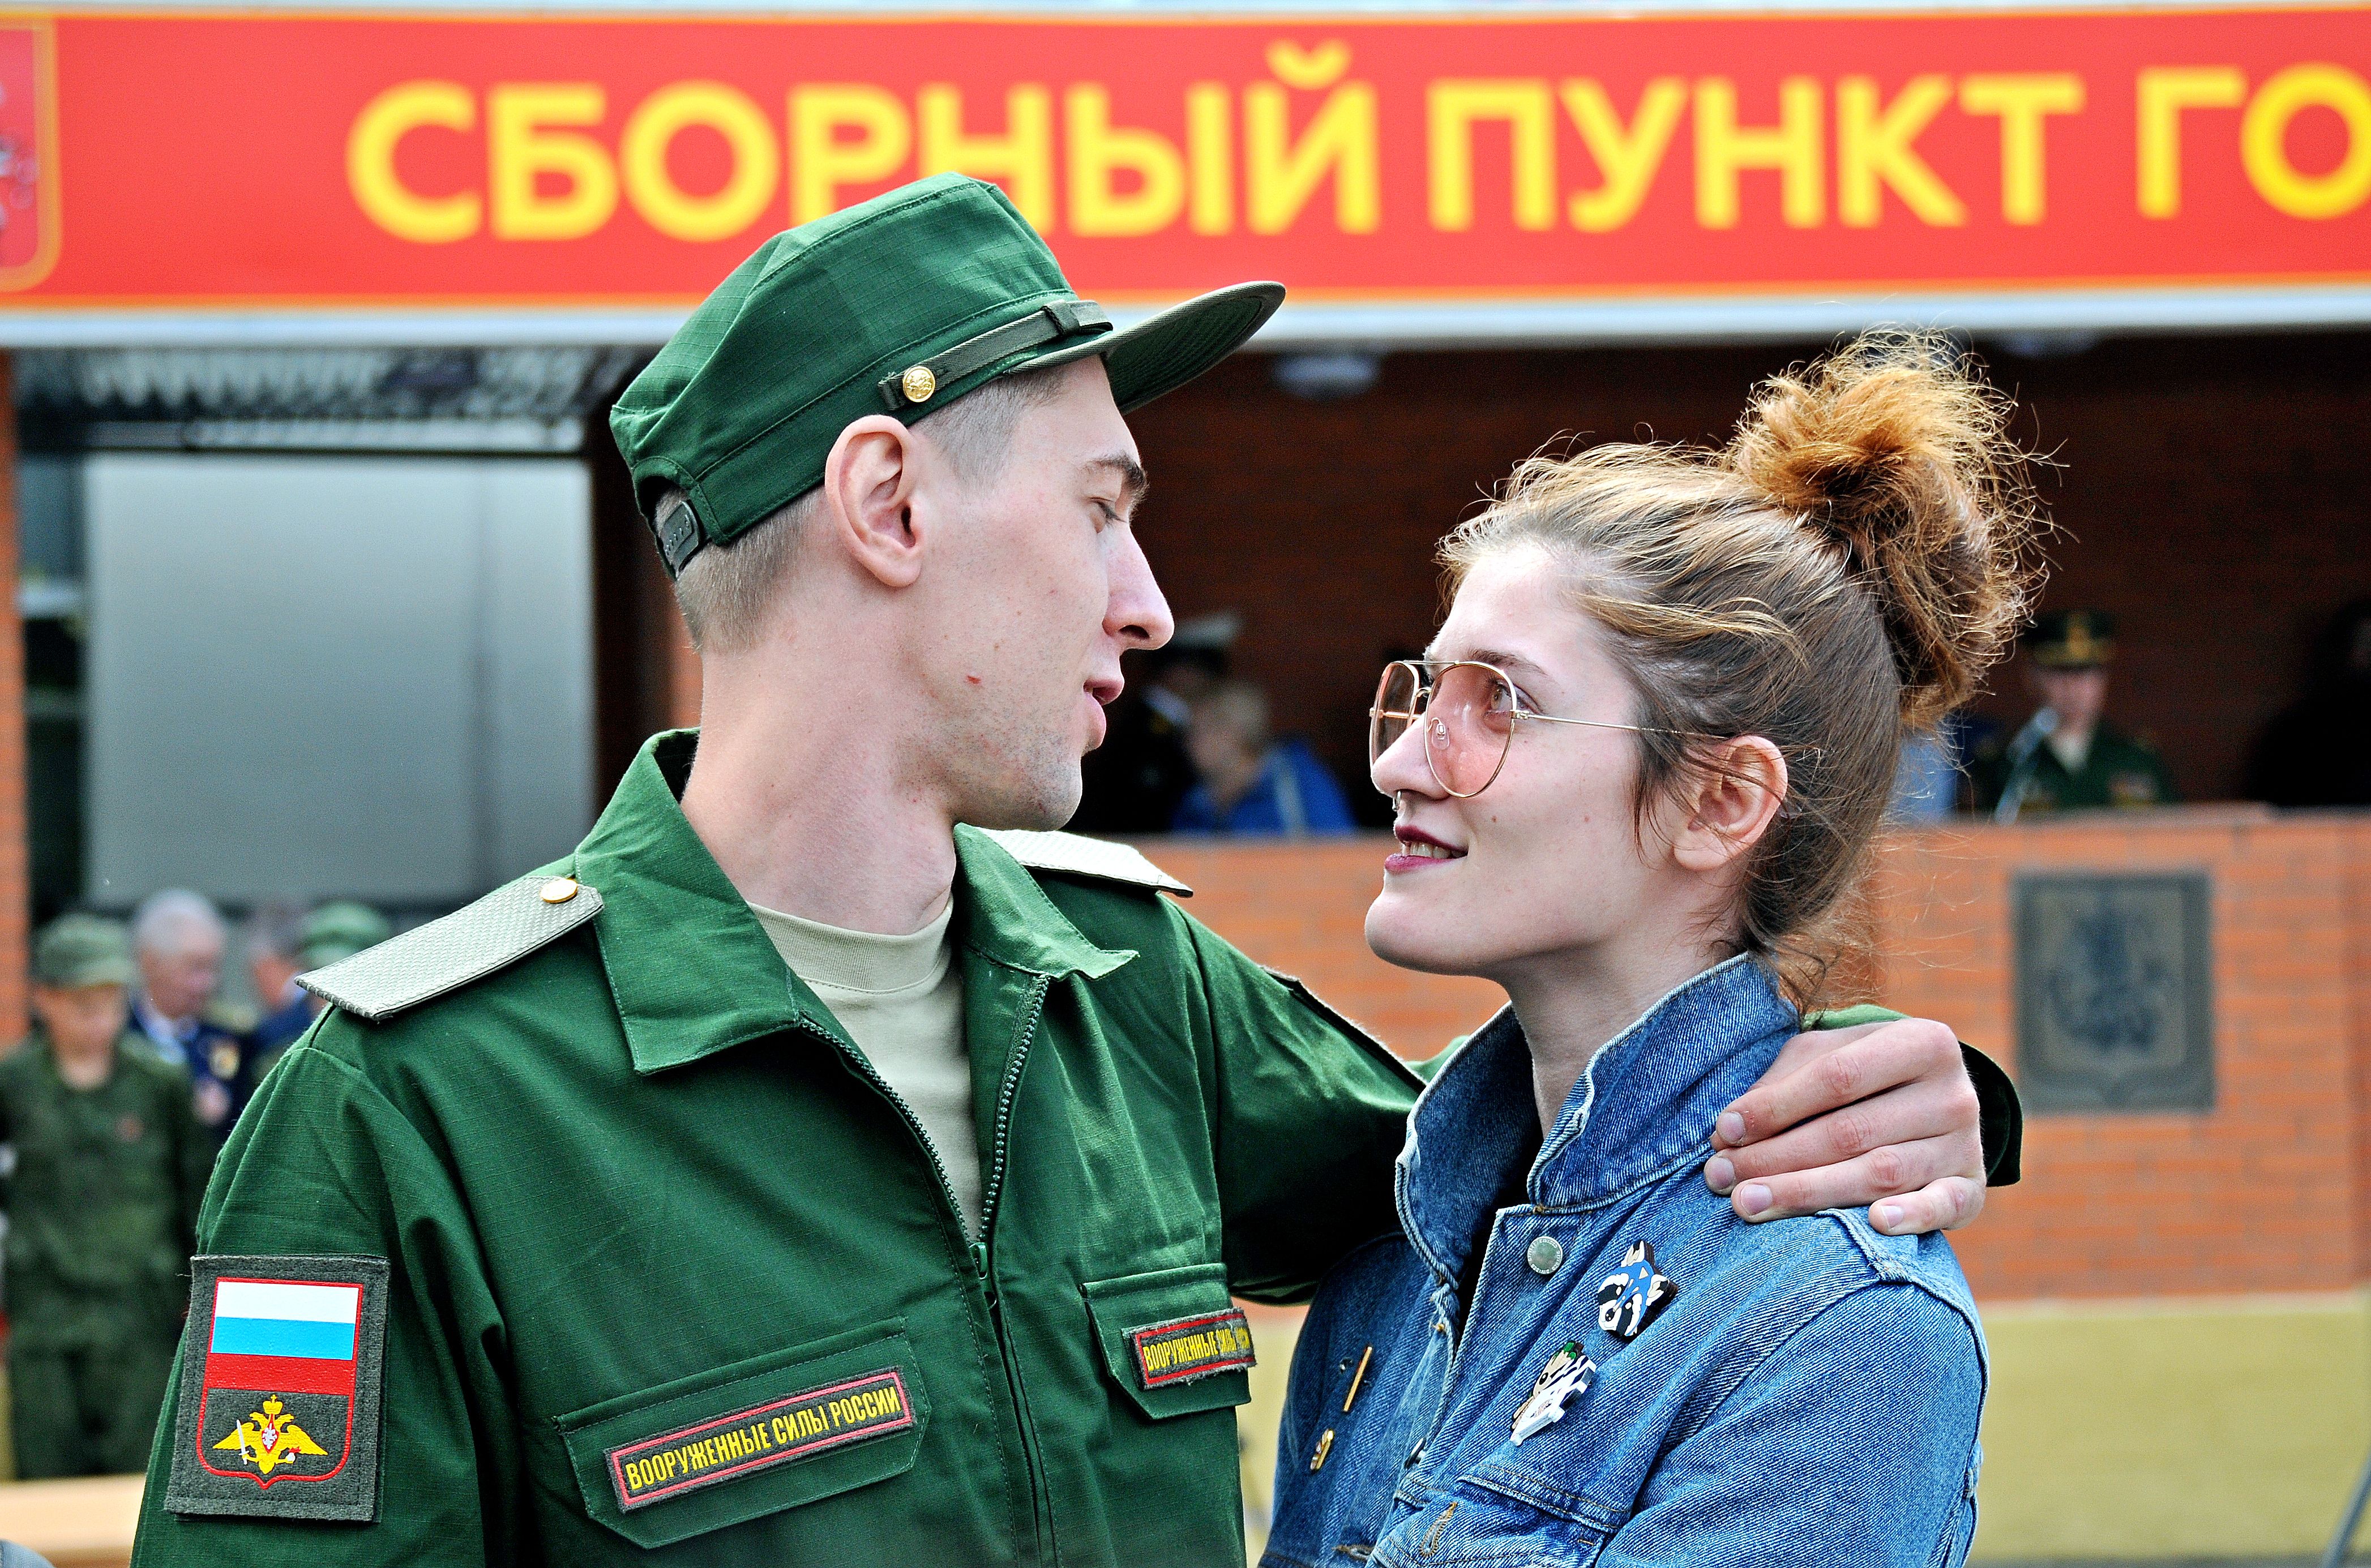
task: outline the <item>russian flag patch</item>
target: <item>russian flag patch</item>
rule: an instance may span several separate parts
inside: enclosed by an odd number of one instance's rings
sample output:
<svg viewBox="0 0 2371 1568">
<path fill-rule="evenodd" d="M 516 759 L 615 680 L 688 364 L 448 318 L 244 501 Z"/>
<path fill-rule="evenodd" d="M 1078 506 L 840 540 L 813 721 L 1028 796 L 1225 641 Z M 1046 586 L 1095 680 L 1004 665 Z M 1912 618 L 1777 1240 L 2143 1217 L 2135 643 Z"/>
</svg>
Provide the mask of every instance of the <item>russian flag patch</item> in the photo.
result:
<svg viewBox="0 0 2371 1568">
<path fill-rule="evenodd" d="M 388 1264 L 378 1258 L 214 1256 L 193 1258 L 191 1303 L 183 1340 L 173 1460 L 166 1505 L 177 1513 L 369 1521 L 376 1516 L 379 1417 Z"/>
</svg>

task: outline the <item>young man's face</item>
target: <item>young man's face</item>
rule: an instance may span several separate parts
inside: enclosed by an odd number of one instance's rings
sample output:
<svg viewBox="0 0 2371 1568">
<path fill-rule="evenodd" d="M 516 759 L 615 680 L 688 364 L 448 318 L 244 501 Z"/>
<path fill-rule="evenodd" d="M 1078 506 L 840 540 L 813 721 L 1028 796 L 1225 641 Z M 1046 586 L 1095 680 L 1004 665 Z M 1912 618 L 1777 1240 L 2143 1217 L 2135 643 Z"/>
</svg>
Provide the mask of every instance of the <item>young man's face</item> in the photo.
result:
<svg viewBox="0 0 2371 1568">
<path fill-rule="evenodd" d="M 29 993 L 33 1010 L 46 1032 L 63 1054 L 91 1055 L 111 1043 L 125 1029 L 128 1019 L 128 1003 L 123 986 L 113 985 L 59 986 L 35 985 Z"/>
<path fill-rule="evenodd" d="M 1121 693 L 1121 651 L 1160 646 L 1173 632 L 1173 618 L 1133 532 L 1131 520 L 1144 484 L 1136 444 L 1114 401 L 1101 360 L 1088 359 L 1056 372 L 1051 395 L 1021 413 L 1000 471 L 951 501 L 925 583 L 929 584 L 927 680 L 938 731 L 932 745 L 959 820 L 988 827 L 1058 828 L 1076 811 L 1081 790 L 1080 758 L 1105 738 L 1104 707 Z"/>
</svg>

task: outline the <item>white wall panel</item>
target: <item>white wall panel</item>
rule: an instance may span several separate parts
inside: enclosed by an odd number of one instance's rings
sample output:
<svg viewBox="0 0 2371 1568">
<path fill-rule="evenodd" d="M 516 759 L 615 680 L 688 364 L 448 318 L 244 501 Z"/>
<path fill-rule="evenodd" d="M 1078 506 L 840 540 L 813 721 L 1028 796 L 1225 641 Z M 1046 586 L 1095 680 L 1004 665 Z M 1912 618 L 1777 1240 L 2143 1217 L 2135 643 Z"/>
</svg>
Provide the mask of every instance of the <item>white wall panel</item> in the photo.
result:
<svg viewBox="0 0 2371 1568">
<path fill-rule="evenodd" d="M 571 847 L 591 817 L 591 603 L 587 475 L 576 461 L 139 454 L 92 456 L 86 479 L 89 625 L 87 896 L 121 906 L 162 885 L 189 884 L 228 901 L 349 895 L 411 908 L 457 902 Z"/>
</svg>

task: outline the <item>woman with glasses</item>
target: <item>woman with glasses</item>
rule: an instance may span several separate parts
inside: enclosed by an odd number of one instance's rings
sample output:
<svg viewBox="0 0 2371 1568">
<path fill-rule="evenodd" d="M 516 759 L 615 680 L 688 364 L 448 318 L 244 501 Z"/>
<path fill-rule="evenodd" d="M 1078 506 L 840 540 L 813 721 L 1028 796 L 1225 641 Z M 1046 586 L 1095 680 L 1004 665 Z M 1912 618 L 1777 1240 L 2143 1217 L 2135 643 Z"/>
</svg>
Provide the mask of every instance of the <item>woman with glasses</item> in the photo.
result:
<svg viewBox="0 0 2371 1568">
<path fill-rule="evenodd" d="M 1266 1564 L 1956 1564 L 1972 1538 L 1985 1350 L 1965 1283 L 1942 1236 L 1886 1237 L 1856 1210 L 1750 1226 L 1706 1188 L 1697 1167 L 1725 1106 L 1772 1065 L 1846 940 L 1838 917 L 1885 809 L 1900 745 L 1966 698 L 2025 612 L 2033 519 L 2002 400 L 1936 339 L 1881 337 L 1765 386 L 1725 450 L 1614 445 L 1522 464 L 1497 502 L 1444 544 L 1454 603 L 1427 656 L 1386 671 L 1372 717 L 1372 781 L 1395 801 L 1397 843 L 1366 926 L 1374 951 L 1403 967 L 1494 979 L 1511 1005 L 1451 1055 L 1415 1108 L 1398 1179 L 1402 1234 L 1352 1253 L 1312 1308 L 1293 1365 Z"/>
</svg>

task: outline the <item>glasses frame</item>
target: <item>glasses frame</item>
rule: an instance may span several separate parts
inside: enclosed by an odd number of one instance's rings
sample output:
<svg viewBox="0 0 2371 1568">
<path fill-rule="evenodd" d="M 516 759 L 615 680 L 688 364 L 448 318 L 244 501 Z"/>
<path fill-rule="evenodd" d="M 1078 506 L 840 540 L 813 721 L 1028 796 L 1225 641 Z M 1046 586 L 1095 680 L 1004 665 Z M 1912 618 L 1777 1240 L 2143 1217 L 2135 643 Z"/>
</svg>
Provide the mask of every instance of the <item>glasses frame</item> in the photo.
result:
<svg viewBox="0 0 2371 1568">
<path fill-rule="evenodd" d="M 1381 743 L 1380 729 L 1385 719 L 1404 719 L 1412 729 L 1424 718 L 1439 672 L 1469 666 L 1486 673 L 1505 688 L 1510 703 L 1508 712 L 1514 719 L 1630 732 L 1684 735 L 1692 732 L 1550 715 L 1526 706 L 1519 686 L 1497 665 L 1479 660 L 1402 660 L 1387 663 L 1379 681 L 1375 700 L 1370 710 L 1370 770 L 1391 747 Z M 1443 778 L 1428 737 L 1422 747 L 1427 767 L 1436 785 L 1453 799 L 1471 799 L 1482 793 L 1502 773 L 1511 748 L 1513 731 L 1511 726 L 1489 777 L 1471 791 L 1457 790 Z M 1417 694 L 1409 712 L 1385 709 L 1383 695 L 1395 671 L 1408 669 L 1416 679 Z M 1388 796 L 1396 792 L 1378 790 Z"/>
</svg>

